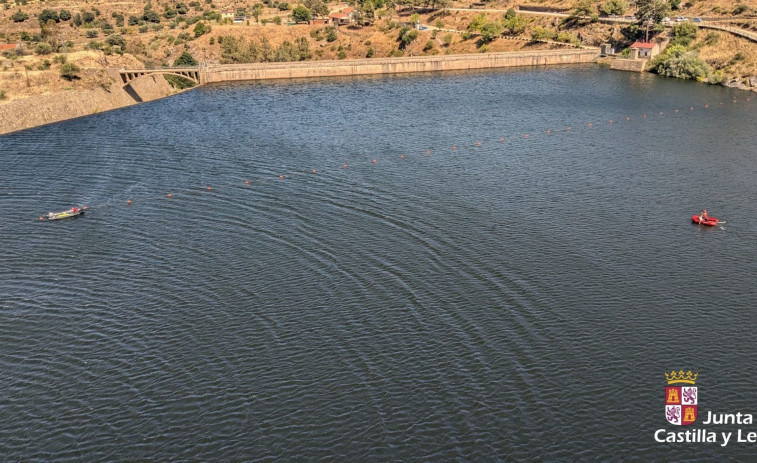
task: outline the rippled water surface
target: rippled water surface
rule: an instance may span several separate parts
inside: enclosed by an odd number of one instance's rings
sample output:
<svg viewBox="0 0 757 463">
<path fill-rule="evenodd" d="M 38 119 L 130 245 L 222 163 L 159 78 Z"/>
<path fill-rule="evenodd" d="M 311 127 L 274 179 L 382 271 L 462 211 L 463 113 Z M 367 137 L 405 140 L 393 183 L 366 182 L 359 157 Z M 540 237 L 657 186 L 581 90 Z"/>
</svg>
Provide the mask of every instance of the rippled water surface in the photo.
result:
<svg viewBox="0 0 757 463">
<path fill-rule="evenodd" d="M 665 370 L 699 370 L 699 411 L 757 413 L 756 314 L 757 239 L 756 101 L 747 93 L 642 75 L 579 66 L 482 72 L 211 86 L 160 101 L 0 137 L 0 460 L 169 460 L 360 461 L 667 460 L 753 456 L 749 444 L 659 444 L 654 430 L 670 427 L 664 417 Z M 77 204 L 89 206 L 83 218 L 41 223 L 37 216 Z M 690 216 L 705 207 L 728 223 L 708 230 L 691 224 Z"/>
</svg>

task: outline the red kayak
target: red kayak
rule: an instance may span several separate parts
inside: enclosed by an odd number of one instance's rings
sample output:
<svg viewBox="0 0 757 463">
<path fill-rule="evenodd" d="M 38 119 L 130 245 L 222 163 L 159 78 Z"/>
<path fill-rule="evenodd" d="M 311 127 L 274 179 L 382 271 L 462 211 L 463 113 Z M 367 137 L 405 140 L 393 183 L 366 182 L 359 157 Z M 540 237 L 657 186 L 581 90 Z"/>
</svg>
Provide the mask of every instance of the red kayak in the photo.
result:
<svg viewBox="0 0 757 463">
<path fill-rule="evenodd" d="M 699 215 L 695 215 L 691 217 L 694 224 L 695 223 L 701 225 L 710 226 L 714 226 L 718 224 L 719 220 L 716 218 L 708 216 L 704 217 L 702 217 Z"/>
</svg>

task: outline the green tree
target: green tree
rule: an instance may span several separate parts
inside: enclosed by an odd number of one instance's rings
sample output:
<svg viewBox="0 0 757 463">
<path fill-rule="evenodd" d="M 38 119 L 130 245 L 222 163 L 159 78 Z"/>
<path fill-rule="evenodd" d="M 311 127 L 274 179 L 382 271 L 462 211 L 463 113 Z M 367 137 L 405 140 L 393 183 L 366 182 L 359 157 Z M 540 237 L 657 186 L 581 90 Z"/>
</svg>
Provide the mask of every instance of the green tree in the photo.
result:
<svg viewBox="0 0 757 463">
<path fill-rule="evenodd" d="M 508 19 L 507 13 L 503 23 L 504 30 L 511 35 L 519 35 L 524 33 L 526 28 L 530 21 L 523 15 L 517 14 L 509 18 Z"/>
<path fill-rule="evenodd" d="M 636 16 L 640 22 L 651 22 L 656 24 L 661 22 L 663 18 L 669 15 L 670 11 L 670 5 L 667 0 L 636 0 L 637 9 Z"/>
<path fill-rule="evenodd" d="M 323 0 L 304 0 L 304 6 L 312 12 L 314 16 L 319 16 L 321 17 L 326 16 L 330 13 L 328 7 Z"/>
<path fill-rule="evenodd" d="M 11 17 L 13 21 L 18 23 L 23 22 L 29 18 L 28 14 L 24 13 L 20 10 L 16 11 Z"/>
<path fill-rule="evenodd" d="M 605 13 L 609 15 L 622 15 L 628 8 L 628 3 L 624 0 L 606 0 L 602 5 L 601 9 Z"/>
<path fill-rule="evenodd" d="M 419 34 L 417 30 L 407 27 L 403 27 L 400 31 L 398 37 L 398 41 L 400 42 L 399 49 L 405 49 L 409 45 L 417 38 Z"/>
<path fill-rule="evenodd" d="M 672 31 L 673 40 L 671 41 L 671 45 L 682 45 L 687 46 L 696 38 L 698 31 L 698 27 L 694 23 L 686 22 L 682 22 L 674 25 Z"/>
<path fill-rule="evenodd" d="M 259 18 L 263 10 L 263 4 L 259 3 L 256 4 L 252 6 L 252 15 L 255 19 L 257 24 L 261 23 L 260 22 Z"/>
<path fill-rule="evenodd" d="M 659 74 L 665 76 L 683 79 L 695 79 L 699 81 L 705 80 L 710 73 L 710 69 L 706 62 L 698 58 L 697 51 L 692 51 L 682 45 L 673 45 L 666 48 L 665 52 L 655 58 L 652 63 L 652 69 Z"/>
<path fill-rule="evenodd" d="M 81 14 L 81 18 L 84 24 L 91 23 L 94 21 L 95 17 L 96 16 L 92 13 L 87 11 L 83 11 Z"/>
<path fill-rule="evenodd" d="M 75 79 L 80 79 L 79 75 L 80 69 L 78 66 L 73 63 L 66 62 L 61 65 L 60 70 L 60 76 L 65 79 L 71 81 Z"/>
<path fill-rule="evenodd" d="M 488 43 L 501 36 L 504 31 L 504 27 L 501 22 L 495 21 L 490 21 L 485 24 L 480 30 L 481 36 L 481 41 L 484 43 Z"/>
<path fill-rule="evenodd" d="M 304 6 L 300 5 L 293 10 L 292 15 L 293 19 L 296 23 L 307 22 L 311 20 L 312 16 L 310 10 Z"/>
<path fill-rule="evenodd" d="M 174 62 L 174 66 L 197 66 L 198 64 L 197 60 L 187 51 L 184 51 Z"/>
<path fill-rule="evenodd" d="M 175 8 L 176 8 L 177 13 L 181 15 L 186 15 L 188 12 L 188 8 L 186 4 L 182 3 L 177 3 Z"/>
<path fill-rule="evenodd" d="M 70 11 L 65 9 L 61 9 L 59 13 L 59 19 L 62 21 L 68 21 L 72 19 L 72 15 Z"/>
<path fill-rule="evenodd" d="M 45 9 L 39 14 L 38 19 L 40 24 L 46 24 L 50 20 L 57 22 L 61 21 L 57 12 L 51 9 Z"/>
<path fill-rule="evenodd" d="M 332 26 L 328 28 L 327 27 L 326 38 L 327 42 L 332 42 L 336 41 L 338 37 L 336 27 Z"/>
</svg>

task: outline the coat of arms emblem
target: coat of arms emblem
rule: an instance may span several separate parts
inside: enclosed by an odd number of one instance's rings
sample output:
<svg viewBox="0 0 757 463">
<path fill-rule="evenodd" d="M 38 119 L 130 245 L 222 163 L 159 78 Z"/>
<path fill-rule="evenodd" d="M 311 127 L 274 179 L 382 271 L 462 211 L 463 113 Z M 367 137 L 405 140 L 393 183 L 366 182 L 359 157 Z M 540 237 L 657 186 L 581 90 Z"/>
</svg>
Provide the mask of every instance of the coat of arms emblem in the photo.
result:
<svg viewBox="0 0 757 463">
<path fill-rule="evenodd" d="M 694 386 L 699 373 L 685 372 L 682 370 L 675 372 L 665 373 L 668 385 L 665 392 L 665 415 L 668 422 L 674 425 L 689 425 L 695 422 L 697 418 L 698 402 L 698 394 L 697 387 Z M 682 384 L 684 385 L 670 386 L 674 384 Z"/>
</svg>

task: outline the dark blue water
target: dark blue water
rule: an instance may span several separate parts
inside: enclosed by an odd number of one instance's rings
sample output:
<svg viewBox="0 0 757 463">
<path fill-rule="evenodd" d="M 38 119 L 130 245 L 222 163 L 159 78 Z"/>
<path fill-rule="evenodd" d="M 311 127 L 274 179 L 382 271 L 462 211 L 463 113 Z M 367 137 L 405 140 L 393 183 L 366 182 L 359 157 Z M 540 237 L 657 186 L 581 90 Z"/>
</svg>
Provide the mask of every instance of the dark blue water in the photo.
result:
<svg viewBox="0 0 757 463">
<path fill-rule="evenodd" d="M 653 439 L 656 429 L 677 430 L 664 418 L 664 371 L 698 370 L 700 420 L 688 428 L 757 431 L 753 426 L 702 426 L 707 411 L 757 414 L 755 346 L 757 293 L 756 132 L 757 101 L 745 92 L 585 66 L 487 72 L 225 85 L 202 88 L 169 99 L 0 137 L 0 408 L 0 454 L 4 460 L 376 461 L 656 460 L 752 458 L 750 444 L 660 444 Z M 38 215 L 87 204 L 83 218 L 40 223 Z M 704 207 L 727 224 L 705 229 L 689 222 Z"/>
</svg>

